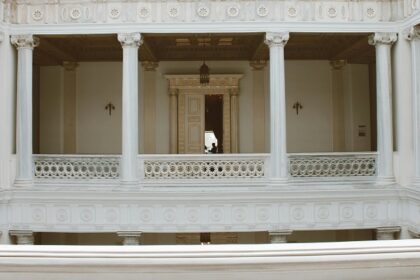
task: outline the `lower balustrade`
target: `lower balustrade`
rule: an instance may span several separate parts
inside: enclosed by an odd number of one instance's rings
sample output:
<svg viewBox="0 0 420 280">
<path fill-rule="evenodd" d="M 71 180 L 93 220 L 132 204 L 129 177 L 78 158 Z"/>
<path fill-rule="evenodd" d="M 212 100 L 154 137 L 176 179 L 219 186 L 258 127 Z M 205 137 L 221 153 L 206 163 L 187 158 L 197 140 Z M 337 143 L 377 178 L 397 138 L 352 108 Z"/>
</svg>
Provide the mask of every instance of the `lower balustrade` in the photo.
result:
<svg viewBox="0 0 420 280">
<path fill-rule="evenodd" d="M 155 183 L 185 181 L 208 181 L 217 183 L 226 181 L 239 182 L 243 181 L 250 182 L 260 182 L 269 181 L 270 177 L 269 171 L 270 159 L 270 154 L 235 154 L 203 155 L 142 155 L 138 156 L 139 170 L 139 181 L 146 183 Z M 335 153 L 289 154 L 289 177 L 290 181 L 297 180 L 310 181 L 322 179 L 328 180 L 336 178 L 357 179 L 375 179 L 377 167 L 377 153 Z M 120 155 L 34 155 L 34 181 L 49 181 L 118 182 L 120 174 Z"/>
</svg>

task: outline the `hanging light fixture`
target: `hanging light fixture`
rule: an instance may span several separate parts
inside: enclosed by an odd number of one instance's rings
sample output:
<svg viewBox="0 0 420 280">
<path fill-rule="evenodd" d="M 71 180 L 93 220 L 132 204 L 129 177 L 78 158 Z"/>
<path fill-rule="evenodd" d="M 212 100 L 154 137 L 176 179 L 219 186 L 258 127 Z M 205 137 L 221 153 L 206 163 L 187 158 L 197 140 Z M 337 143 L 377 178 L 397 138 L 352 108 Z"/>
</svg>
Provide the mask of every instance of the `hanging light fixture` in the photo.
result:
<svg viewBox="0 0 420 280">
<path fill-rule="evenodd" d="M 209 78 L 210 72 L 209 67 L 206 65 L 205 60 L 205 55 L 203 55 L 203 63 L 200 68 L 199 70 L 200 78 L 200 84 L 203 85 L 207 85 L 209 84 L 210 76 Z M 205 48 L 206 46 L 211 44 L 211 40 L 210 37 L 208 38 L 203 38 L 201 44 L 203 46 L 203 50 L 205 54 Z"/>
<path fill-rule="evenodd" d="M 209 83 L 209 77 L 210 71 L 209 73 L 209 68 L 206 64 L 204 60 L 203 63 L 201 66 L 199 71 L 200 75 L 200 84 L 203 85 L 208 85 Z"/>
</svg>

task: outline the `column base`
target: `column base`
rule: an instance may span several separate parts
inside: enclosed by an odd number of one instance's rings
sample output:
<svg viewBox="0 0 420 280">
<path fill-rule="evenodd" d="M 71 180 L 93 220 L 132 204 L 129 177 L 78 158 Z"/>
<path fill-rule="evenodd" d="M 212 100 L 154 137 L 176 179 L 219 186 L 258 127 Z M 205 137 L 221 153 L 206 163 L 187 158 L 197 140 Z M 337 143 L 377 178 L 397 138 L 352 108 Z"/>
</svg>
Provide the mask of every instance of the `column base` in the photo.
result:
<svg viewBox="0 0 420 280">
<path fill-rule="evenodd" d="M 132 245 L 140 245 L 140 239 L 142 232 L 140 231 L 120 231 L 122 232 L 117 232 L 117 235 L 123 239 L 123 245 L 127 246 Z"/>
<path fill-rule="evenodd" d="M 288 184 L 289 180 L 288 178 L 270 178 L 269 183 L 270 186 L 283 186 Z"/>
<path fill-rule="evenodd" d="M 29 230 L 10 230 L 9 233 L 10 236 L 16 237 L 16 244 L 19 245 L 34 245 L 34 239 L 33 232 Z"/>
<path fill-rule="evenodd" d="M 120 180 L 120 184 L 121 186 L 130 187 L 138 187 L 139 185 L 139 181 L 137 180 Z"/>
<path fill-rule="evenodd" d="M 392 176 L 388 177 L 389 176 L 385 177 L 386 176 L 380 177 L 378 176 L 376 180 L 376 184 L 380 185 L 384 185 L 393 184 L 396 182 L 395 179 L 396 178 Z"/>
<path fill-rule="evenodd" d="M 291 230 L 279 230 L 275 231 L 269 231 L 270 243 L 274 244 L 283 243 L 287 243 L 287 236 L 291 235 L 294 232 Z"/>
<path fill-rule="evenodd" d="M 376 240 L 396 240 L 395 235 L 401 231 L 401 227 L 399 226 L 390 226 L 388 227 L 378 227 L 376 230 Z"/>
<path fill-rule="evenodd" d="M 17 187 L 32 187 L 33 185 L 33 180 L 23 179 L 16 179 L 14 183 L 14 186 Z"/>
</svg>

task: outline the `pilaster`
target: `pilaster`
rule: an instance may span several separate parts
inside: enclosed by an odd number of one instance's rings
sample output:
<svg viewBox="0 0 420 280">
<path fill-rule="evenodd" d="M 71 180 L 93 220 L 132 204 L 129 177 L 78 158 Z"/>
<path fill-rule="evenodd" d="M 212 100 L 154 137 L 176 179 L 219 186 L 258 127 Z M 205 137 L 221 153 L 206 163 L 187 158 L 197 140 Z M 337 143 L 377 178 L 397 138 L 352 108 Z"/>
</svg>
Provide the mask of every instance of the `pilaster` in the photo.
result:
<svg viewBox="0 0 420 280">
<path fill-rule="evenodd" d="M 230 106 L 231 106 L 230 110 L 231 118 L 230 116 L 231 121 L 231 125 L 230 129 L 231 133 L 231 153 L 239 153 L 239 103 L 238 99 L 239 93 L 239 89 L 231 89 L 230 92 Z"/>
<path fill-rule="evenodd" d="M 176 89 L 171 89 L 169 90 L 170 100 L 170 153 L 175 155 L 178 151 L 178 90 Z"/>
<path fill-rule="evenodd" d="M 154 61 L 143 61 L 141 64 L 143 68 L 143 73 L 142 94 L 141 98 L 143 102 L 143 107 L 138 107 L 143 109 L 143 121 L 141 125 L 143 128 L 141 132 L 143 144 L 143 152 L 147 154 L 152 154 L 156 152 L 156 69 L 159 65 L 159 63 Z"/>
<path fill-rule="evenodd" d="M 122 101 L 123 99 L 122 128 L 122 150 L 120 179 L 122 184 L 129 185 L 138 185 L 138 172 L 137 163 L 139 136 L 138 135 L 138 65 L 138 49 L 142 42 L 142 38 L 140 33 L 125 33 L 117 35 L 123 49 L 123 81 L 122 90 L 123 94 Z"/>
<path fill-rule="evenodd" d="M 285 81 L 284 48 L 289 38 L 289 32 L 277 33 L 270 33 L 266 33 L 265 42 L 269 47 L 270 57 L 270 152 L 271 178 L 274 183 L 283 182 L 287 180 L 288 176 L 287 148 L 286 143 L 286 114 Z"/>
<path fill-rule="evenodd" d="M 32 185 L 33 175 L 32 150 L 32 75 L 33 49 L 39 44 L 39 40 L 28 33 L 27 35 L 13 35 L 11 38 L 11 43 L 18 49 L 17 100 L 16 135 L 16 151 L 18 164 L 15 185 L 18 186 L 28 186 Z"/>
<path fill-rule="evenodd" d="M 395 227 L 380 227 L 376 228 L 375 232 L 376 234 L 376 240 L 392 240 L 396 239 L 396 234 L 400 232 L 401 230 L 402 229 L 398 226 L 393 226 Z"/>
<path fill-rule="evenodd" d="M 330 60 L 332 79 L 332 83 L 333 121 L 333 152 L 345 152 L 345 132 L 344 99 L 344 90 L 343 71 L 346 64 L 347 64 L 345 60 Z"/>
<path fill-rule="evenodd" d="M 287 237 L 293 233 L 293 231 L 291 230 L 280 230 L 278 231 L 270 231 L 269 233 L 270 243 L 274 244 L 279 243 L 287 243 Z"/>
<path fill-rule="evenodd" d="M 117 232 L 117 235 L 121 238 L 123 239 L 123 245 L 128 246 L 136 245 L 140 245 L 140 239 L 142 232 L 140 231 L 120 231 L 122 232 Z"/>
<path fill-rule="evenodd" d="M 376 50 L 376 62 L 377 84 L 377 141 L 378 159 L 377 163 L 378 169 L 377 173 L 378 183 L 390 183 L 394 182 L 393 160 L 393 133 L 392 129 L 393 125 L 392 108 L 392 83 L 391 50 L 391 46 L 397 39 L 397 33 L 375 33 L 369 37 L 369 44 L 375 46 Z"/>
<path fill-rule="evenodd" d="M 33 232 L 28 230 L 12 230 L 8 233 L 12 236 L 16 238 L 16 244 L 19 245 L 34 245 L 34 239 Z"/>
<path fill-rule="evenodd" d="M 64 135 L 63 139 L 64 143 L 64 154 L 75 154 L 77 150 L 76 143 L 76 69 L 78 66 L 78 62 L 68 61 L 63 62 L 64 74 L 64 87 L 63 85 L 64 93 L 64 103 L 63 101 L 64 109 L 63 115 L 64 119 L 64 130 L 63 128 Z"/>
<path fill-rule="evenodd" d="M 413 136 L 412 136 L 414 152 L 414 174 L 413 183 L 416 187 L 420 187 L 420 78 L 420 26 L 415 26 L 417 27 L 412 27 L 404 32 L 404 37 L 410 42 L 411 50 L 411 81 L 412 91 L 411 95 L 412 99 L 412 108 L 413 112 L 412 117 L 413 122 L 412 125 L 412 130 Z"/>
<path fill-rule="evenodd" d="M 250 61 L 250 67 L 252 67 L 253 85 L 253 138 L 254 152 L 259 153 L 265 153 L 267 149 L 266 146 L 266 111 L 268 111 L 266 107 L 268 97 L 266 93 L 267 93 L 267 87 L 265 75 L 266 71 L 267 61 L 263 60 L 256 61 Z"/>
</svg>

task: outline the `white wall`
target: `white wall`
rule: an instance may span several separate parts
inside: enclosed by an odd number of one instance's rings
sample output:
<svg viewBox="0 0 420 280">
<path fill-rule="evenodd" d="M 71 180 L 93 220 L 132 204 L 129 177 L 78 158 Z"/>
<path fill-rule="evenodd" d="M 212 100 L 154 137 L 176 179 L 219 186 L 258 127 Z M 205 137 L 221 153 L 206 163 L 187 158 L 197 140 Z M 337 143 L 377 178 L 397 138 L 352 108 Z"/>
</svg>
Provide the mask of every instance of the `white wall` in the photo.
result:
<svg viewBox="0 0 420 280">
<path fill-rule="evenodd" d="M 40 72 L 40 117 L 40 153 L 50 154 L 51 153 L 61 153 L 63 150 L 63 77 L 63 70 L 61 66 L 50 66 L 46 67 L 41 67 Z"/>
<path fill-rule="evenodd" d="M 80 63 L 77 69 L 76 106 L 76 144 L 78 153 L 109 154 L 117 154 L 121 153 L 122 115 L 122 62 L 90 62 L 88 63 Z M 105 107 L 110 102 L 115 105 L 115 110 L 109 115 Z"/>
<path fill-rule="evenodd" d="M 286 97 L 287 119 L 287 148 L 288 152 L 326 152 L 332 150 L 332 90 L 331 71 L 328 61 L 286 61 L 285 69 L 286 77 Z M 301 103 L 303 107 L 297 115 L 295 110 L 292 107 L 295 102 Z"/>
<path fill-rule="evenodd" d="M 332 77 L 329 61 L 286 61 L 287 152 L 327 152 L 332 150 Z M 76 70 L 77 75 L 76 82 L 76 125 L 77 153 L 117 154 L 121 153 L 121 124 L 122 66 L 121 62 L 81 62 Z M 262 138 L 261 142 L 267 143 L 265 151 L 269 152 L 268 138 L 269 132 L 254 134 L 254 109 L 267 110 L 268 116 L 268 103 L 260 103 L 264 108 L 256 108 L 254 102 L 254 76 L 248 61 L 208 61 L 211 73 L 228 74 L 236 73 L 244 75 L 240 84 L 239 113 L 240 153 L 253 153 L 255 139 Z M 62 107 L 60 82 L 62 81 L 62 67 L 41 67 L 41 153 L 60 152 L 62 147 L 60 138 Z M 360 139 L 354 136 L 358 123 L 367 125 L 366 131 L 370 134 L 369 121 L 369 100 L 368 67 L 364 65 L 346 65 L 345 78 L 347 82 L 346 92 L 349 99 L 345 106 L 351 106 L 351 113 L 348 119 L 349 129 L 353 134 L 346 133 L 352 143 L 351 150 L 370 150 L 370 136 Z M 155 72 L 155 122 L 156 153 L 169 153 L 169 99 L 165 74 L 186 74 L 197 73 L 202 62 L 166 62 L 160 62 Z M 139 115 L 140 137 L 147 137 L 142 128 L 144 124 L 142 95 L 140 92 L 139 103 Z M 139 63 L 139 90 L 146 88 L 142 83 L 154 82 L 144 78 L 143 70 Z M 116 108 L 110 117 L 105 109 L 107 102 L 112 102 Z M 292 107 L 297 100 L 303 106 L 298 115 Z M 268 65 L 258 80 L 264 80 L 268 75 Z M 261 98 L 268 98 L 268 93 L 260 94 Z M 141 146 L 145 142 L 140 138 Z M 268 124 L 262 124 L 266 129 Z M 140 146 L 140 151 L 145 150 Z"/>
</svg>

